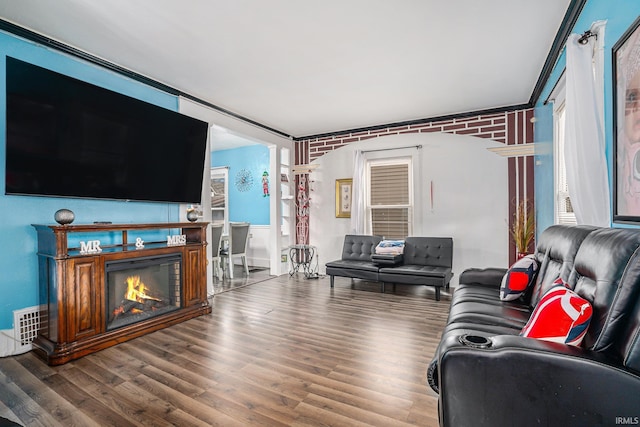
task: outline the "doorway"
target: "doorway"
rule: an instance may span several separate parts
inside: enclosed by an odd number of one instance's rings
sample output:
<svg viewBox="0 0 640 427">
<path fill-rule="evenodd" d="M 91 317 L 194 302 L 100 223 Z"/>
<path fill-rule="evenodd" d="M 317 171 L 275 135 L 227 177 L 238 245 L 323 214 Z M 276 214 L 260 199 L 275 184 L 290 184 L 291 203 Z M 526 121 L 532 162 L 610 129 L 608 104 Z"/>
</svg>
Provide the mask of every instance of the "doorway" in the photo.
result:
<svg viewBox="0 0 640 427">
<path fill-rule="evenodd" d="M 287 198 L 289 193 L 282 188 L 282 165 L 289 165 L 291 150 L 257 139 L 248 137 L 215 125 L 210 130 L 210 144 L 211 166 L 209 204 L 203 200 L 203 204 L 212 206 L 209 211 L 211 223 L 222 222 L 225 226 L 225 232 L 229 232 L 229 222 L 249 222 L 251 226 L 247 256 L 250 267 L 269 268 L 270 275 L 279 275 L 287 272 L 287 265 L 283 261 L 281 255 L 284 246 L 288 245 L 291 224 Z"/>
</svg>

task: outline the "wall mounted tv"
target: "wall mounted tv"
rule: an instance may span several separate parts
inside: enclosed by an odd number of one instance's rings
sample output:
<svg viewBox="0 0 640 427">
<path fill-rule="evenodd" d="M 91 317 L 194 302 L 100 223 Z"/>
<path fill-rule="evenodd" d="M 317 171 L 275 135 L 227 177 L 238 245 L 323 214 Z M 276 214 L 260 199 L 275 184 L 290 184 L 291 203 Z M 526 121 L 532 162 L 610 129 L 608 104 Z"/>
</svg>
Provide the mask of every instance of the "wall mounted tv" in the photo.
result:
<svg viewBox="0 0 640 427">
<path fill-rule="evenodd" d="M 6 194 L 169 202 L 200 203 L 201 196 L 208 124 L 204 122 L 7 56 L 6 61 Z"/>
</svg>

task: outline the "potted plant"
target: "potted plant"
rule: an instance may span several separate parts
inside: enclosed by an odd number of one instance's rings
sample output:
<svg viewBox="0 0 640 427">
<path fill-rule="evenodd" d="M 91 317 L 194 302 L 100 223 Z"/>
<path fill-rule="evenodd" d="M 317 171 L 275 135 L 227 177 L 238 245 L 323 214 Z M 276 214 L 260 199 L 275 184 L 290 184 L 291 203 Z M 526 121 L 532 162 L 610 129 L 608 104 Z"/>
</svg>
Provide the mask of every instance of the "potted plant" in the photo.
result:
<svg viewBox="0 0 640 427">
<path fill-rule="evenodd" d="M 511 233 L 517 252 L 517 258 L 519 259 L 526 255 L 528 252 L 530 244 L 533 242 L 535 234 L 535 221 L 534 214 L 530 209 L 528 204 L 522 199 L 517 205 L 512 226 Z"/>
</svg>

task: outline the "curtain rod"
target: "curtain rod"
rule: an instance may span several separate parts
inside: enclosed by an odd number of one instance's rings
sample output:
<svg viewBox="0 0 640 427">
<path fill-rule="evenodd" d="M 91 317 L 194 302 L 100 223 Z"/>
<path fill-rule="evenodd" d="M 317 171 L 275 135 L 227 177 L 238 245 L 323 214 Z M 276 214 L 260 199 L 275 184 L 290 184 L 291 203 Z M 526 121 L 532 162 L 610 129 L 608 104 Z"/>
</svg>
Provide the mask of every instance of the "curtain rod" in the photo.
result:
<svg viewBox="0 0 640 427">
<path fill-rule="evenodd" d="M 395 150 L 411 148 L 421 149 L 422 147 L 422 145 L 415 145 L 413 146 L 395 147 L 378 149 L 368 150 L 362 150 L 363 153 L 375 152 L 382 151 Z"/>
<path fill-rule="evenodd" d="M 606 22 L 606 20 L 599 20 L 592 23 L 589 29 L 585 31 L 577 40 L 578 44 L 584 45 L 588 44 L 591 37 L 594 37 L 597 42 L 598 38 L 598 33 L 600 29 Z M 547 105 L 549 102 L 553 101 L 552 96 L 558 85 L 564 76 L 566 72 L 566 62 L 565 66 L 561 74 L 550 91 L 546 99 L 544 100 L 543 105 Z M 564 44 L 559 52 L 562 53 L 566 48 L 566 39 Z M 561 55 L 559 53 L 558 57 Z M 557 60 L 556 63 L 557 66 Z"/>
</svg>

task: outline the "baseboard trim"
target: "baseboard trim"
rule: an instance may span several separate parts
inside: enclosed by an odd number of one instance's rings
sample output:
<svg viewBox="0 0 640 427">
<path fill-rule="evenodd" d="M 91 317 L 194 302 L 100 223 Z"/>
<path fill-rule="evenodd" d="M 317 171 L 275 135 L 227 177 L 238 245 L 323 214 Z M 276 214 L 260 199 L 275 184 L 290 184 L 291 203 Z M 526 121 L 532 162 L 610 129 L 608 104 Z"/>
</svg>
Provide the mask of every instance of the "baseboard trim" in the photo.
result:
<svg viewBox="0 0 640 427">
<path fill-rule="evenodd" d="M 0 330 L 0 357 L 4 357 L 17 355 L 25 353 L 32 349 L 32 345 L 22 345 L 17 348 L 15 337 L 15 329 L 7 329 L 5 330 Z"/>
</svg>

